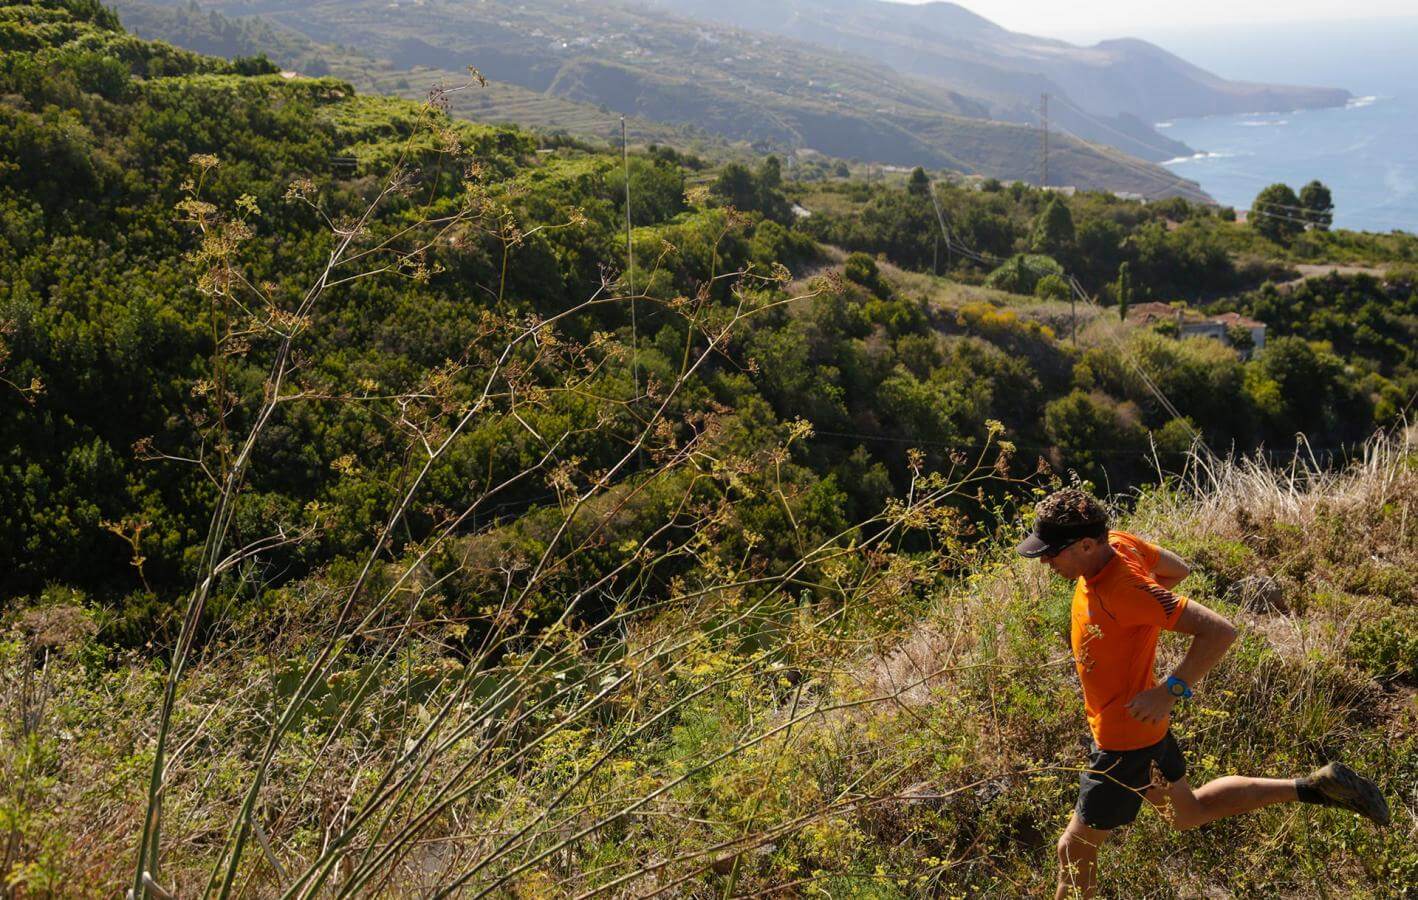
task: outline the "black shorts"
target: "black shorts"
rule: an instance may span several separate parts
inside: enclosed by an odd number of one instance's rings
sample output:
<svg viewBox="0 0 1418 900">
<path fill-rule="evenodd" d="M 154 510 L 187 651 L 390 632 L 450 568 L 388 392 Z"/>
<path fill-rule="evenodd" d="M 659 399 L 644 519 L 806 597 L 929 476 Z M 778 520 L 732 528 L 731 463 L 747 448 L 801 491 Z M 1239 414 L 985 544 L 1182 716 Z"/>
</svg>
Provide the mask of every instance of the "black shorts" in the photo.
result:
<svg viewBox="0 0 1418 900">
<path fill-rule="evenodd" d="M 1105 830 L 1129 824 L 1135 819 L 1144 799 L 1144 794 L 1152 783 L 1152 765 L 1155 761 L 1163 777 L 1169 782 L 1179 781 L 1186 776 L 1186 764 L 1180 748 L 1169 730 L 1163 740 L 1149 747 L 1128 751 L 1108 751 L 1099 749 L 1094 743 L 1087 768 L 1080 776 L 1080 791 L 1075 811 L 1084 824 L 1096 829 Z"/>
</svg>

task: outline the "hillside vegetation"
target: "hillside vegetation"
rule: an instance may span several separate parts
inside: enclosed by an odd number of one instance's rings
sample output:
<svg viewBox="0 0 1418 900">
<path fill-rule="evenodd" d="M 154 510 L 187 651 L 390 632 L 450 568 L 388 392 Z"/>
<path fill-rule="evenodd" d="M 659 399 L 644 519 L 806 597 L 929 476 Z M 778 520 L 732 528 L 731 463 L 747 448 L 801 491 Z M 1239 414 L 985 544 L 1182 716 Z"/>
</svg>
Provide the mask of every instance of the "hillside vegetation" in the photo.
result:
<svg viewBox="0 0 1418 900">
<path fill-rule="evenodd" d="M 451 118 L 452 100 L 483 89 L 476 77 L 437 89 L 425 104 L 359 93 L 338 78 L 283 78 L 264 58 L 215 59 L 132 37 L 91 0 L 48 0 L 0 9 L 0 669 L 6 705 L 0 719 L 0 872 L 16 895 L 152 894 L 142 876 L 179 896 L 455 892 L 484 896 L 807 893 L 1016 895 L 1040 889 L 1084 731 L 1061 631 L 1066 587 L 1007 556 L 1022 502 L 1063 479 L 1129 488 L 1127 522 L 1197 562 L 1191 593 L 1242 619 L 1248 634 L 1181 725 L 1199 776 L 1223 770 L 1298 770 L 1334 753 L 1379 774 L 1400 810 L 1396 828 L 1375 833 L 1334 812 L 1268 813 L 1177 839 L 1152 820 L 1119 844 L 1120 897 L 1220 886 L 1241 895 L 1311 895 L 1321 883 L 1382 897 L 1413 881 L 1414 460 L 1402 432 L 1413 389 L 1411 237 L 1305 233 L 1267 259 L 1232 258 L 1249 233 L 1209 208 L 997 185 L 789 183 L 775 158 L 713 170 L 665 145 L 622 158 L 571 142 Z M 1256 355 L 1118 322 L 1117 307 L 1069 303 L 1067 273 L 1092 291 L 1275 310 L 1277 335 Z M 1337 458 L 1379 428 L 1386 431 L 1351 474 L 1269 471 L 1221 462 L 1193 443 L 1278 455 L 1302 431 L 1315 458 Z M 1392 272 L 1267 288 L 1305 241 L 1361 249 Z M 953 236 L 1004 261 L 932 256 L 936 196 Z M 1365 320 L 1351 332 L 1326 312 L 1335 303 Z M 624 253 L 628 177 L 634 264 Z"/>
<path fill-rule="evenodd" d="M 728 566 L 709 581 L 689 580 L 652 610 L 612 616 L 610 629 L 568 623 L 519 633 L 522 652 L 471 661 L 452 651 L 464 624 L 419 615 L 433 581 L 418 573 L 406 598 L 363 629 L 358 651 L 329 626 L 329 605 L 345 588 L 320 578 L 283 591 L 280 607 L 238 622 L 186 672 L 170 740 L 181 747 L 167 773 L 161 882 L 181 896 L 199 892 L 242 816 L 241 789 L 255 778 L 272 719 L 294 692 L 307 662 L 334 641 L 340 661 L 320 682 L 266 770 L 237 887 L 261 896 L 322 879 L 330 888 L 401 896 L 455 886 L 472 895 L 539 897 L 786 892 L 810 896 L 1041 896 L 1052 889 L 1052 838 L 1068 817 L 1086 733 L 1066 641 L 1068 587 L 1010 553 L 1012 527 L 984 541 L 962 535 L 933 505 L 950 492 L 924 483 L 918 499 L 888 514 L 894 536 L 925 528 L 940 542 L 913 554 L 879 543 L 812 556 L 813 582 Z M 1344 476 L 1284 473 L 1241 464 L 1196 471 L 1197 480 L 1143 493 L 1120 524 L 1172 547 L 1195 566 L 1184 590 L 1241 624 L 1242 639 L 1174 722 L 1197 782 L 1232 771 L 1295 773 L 1336 757 L 1376 774 L 1395 808 L 1395 826 L 1380 832 L 1348 812 L 1271 809 L 1180 836 L 1149 812 L 1110 849 L 1104 874 L 1111 896 L 1402 897 L 1418 875 L 1415 776 L 1418 772 L 1415 507 L 1418 467 L 1410 447 L 1380 446 Z M 5 802 L 14 831 L 10 883 L 28 893 L 103 894 L 125 879 L 141 822 L 143 769 L 151 764 L 152 714 L 162 695 L 163 672 L 138 655 L 112 656 L 73 597 L 54 595 L 12 617 L 0 671 L 21 702 L 5 720 Z M 1167 641 L 1163 665 L 1180 655 L 1180 641 Z"/>
<path fill-rule="evenodd" d="M 239 0 L 204 4 L 204 8 L 236 16 L 257 15 L 284 36 L 269 52 L 285 66 L 312 56 L 291 52 L 290 33 L 340 51 L 321 50 L 315 57 L 335 71 L 342 61 L 383 84 L 406 80 L 420 91 L 429 69 L 458 73 L 473 64 L 501 87 L 457 107 L 458 112 L 481 122 L 513 120 L 522 125 L 565 129 L 579 136 L 607 137 L 621 113 L 703 140 L 710 138 L 851 159 L 1024 180 L 1038 178 L 1038 134 L 1033 120 L 990 119 L 987 105 L 940 84 L 925 84 L 864 57 L 776 36 L 724 27 L 719 20 L 683 19 L 632 4 L 525 2 L 286 2 L 251 4 Z M 1132 191 L 1152 196 L 1206 197 L 1194 182 L 1116 150 L 1057 133 L 1051 167 L 1053 183 Z M 205 14 L 163 11 L 142 0 L 121 0 L 149 36 L 180 42 L 203 34 Z M 1074 122 L 1070 128 L 1094 141 L 1107 139 Z M 1148 142 L 1170 148 L 1175 142 L 1153 135 Z M 1158 159 L 1187 153 L 1180 144 Z"/>
<path fill-rule="evenodd" d="M 1133 38 L 1106 40 L 1089 47 L 1007 30 L 963 6 L 948 2 L 907 4 L 868 0 L 782 0 L 769 4 L 743 0 L 648 0 L 652 5 L 686 15 L 801 40 L 873 59 L 899 72 L 952 88 L 986 105 L 993 117 L 1037 125 L 1040 93 L 1049 93 L 1055 125 L 1089 140 L 1118 147 L 1147 160 L 1160 161 L 1178 155 L 1180 145 L 1149 124 L 1175 118 L 1343 105 L 1351 96 L 1343 89 L 1236 82 L 1207 72 L 1150 43 Z"/>
<path fill-rule="evenodd" d="M 161 40 L 199 53 L 230 58 L 264 55 L 286 68 L 313 77 L 335 77 L 352 84 L 361 91 L 423 100 L 432 85 L 461 83 L 472 60 L 450 60 L 440 54 L 402 66 L 350 46 L 319 43 L 299 33 L 253 16 L 228 17 L 213 9 L 180 4 L 166 5 L 138 0 L 119 0 L 111 5 L 128 31 L 147 38 Z M 577 102 L 502 80 L 491 80 L 475 93 L 449 96 L 450 111 L 460 117 L 489 124 L 514 123 L 524 128 L 569 135 L 592 142 L 620 142 L 620 118 L 598 104 Z M 667 143 L 725 156 L 751 152 L 719 136 L 633 115 L 626 117 L 630 139 L 638 143 Z"/>
</svg>

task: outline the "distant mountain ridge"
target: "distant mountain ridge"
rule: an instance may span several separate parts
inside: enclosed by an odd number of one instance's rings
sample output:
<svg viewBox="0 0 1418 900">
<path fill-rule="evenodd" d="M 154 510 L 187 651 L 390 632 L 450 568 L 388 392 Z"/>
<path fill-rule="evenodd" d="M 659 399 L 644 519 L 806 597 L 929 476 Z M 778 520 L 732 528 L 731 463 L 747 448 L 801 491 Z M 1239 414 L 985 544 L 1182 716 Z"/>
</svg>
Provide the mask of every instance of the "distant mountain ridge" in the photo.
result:
<svg viewBox="0 0 1418 900">
<path fill-rule="evenodd" d="M 638 0 L 649 7 L 780 35 L 877 60 L 906 75 L 937 81 L 989 106 L 992 117 L 1034 123 L 1041 93 L 1050 93 L 1060 101 L 1050 118 L 1086 138 L 1103 140 L 1141 157 L 1156 160 L 1176 155 L 1176 147 L 1147 124 L 1170 118 L 1344 105 L 1353 95 L 1343 89 L 1260 84 L 1227 80 L 1200 68 L 1149 42 L 1132 38 L 1103 41 L 1091 47 L 1012 32 L 959 5 L 947 2 L 909 4 L 870 0 Z"/>
<path fill-rule="evenodd" d="M 1042 174 L 1038 129 L 1026 117 L 990 115 L 997 101 L 897 71 L 864 55 L 830 49 L 801 40 L 684 17 L 666 8 L 604 2 L 568 4 L 557 0 L 346 0 L 211 0 L 196 8 L 185 2 L 165 4 L 200 16 L 202 10 L 259 19 L 318 43 L 380 61 L 389 73 L 426 67 L 450 73 L 475 64 L 492 80 L 516 87 L 527 100 L 554 101 L 569 110 L 624 114 L 791 155 L 796 150 L 813 150 L 836 157 L 1037 182 Z M 1155 159 L 1189 153 L 1187 146 L 1118 118 L 1089 134 L 1081 124 L 1062 122 L 1077 138 L 1057 132 L 1050 141 L 1049 184 L 1135 192 L 1152 198 L 1173 195 L 1209 200 L 1195 183 L 1137 158 L 1145 153 Z M 1121 152 L 1103 143 L 1116 131 L 1137 146 Z M 166 38 L 161 21 L 144 36 Z M 144 4 L 120 0 L 119 11 Z M 478 119 L 477 108 L 459 112 Z M 525 121 L 514 116 L 487 120 Z"/>
</svg>

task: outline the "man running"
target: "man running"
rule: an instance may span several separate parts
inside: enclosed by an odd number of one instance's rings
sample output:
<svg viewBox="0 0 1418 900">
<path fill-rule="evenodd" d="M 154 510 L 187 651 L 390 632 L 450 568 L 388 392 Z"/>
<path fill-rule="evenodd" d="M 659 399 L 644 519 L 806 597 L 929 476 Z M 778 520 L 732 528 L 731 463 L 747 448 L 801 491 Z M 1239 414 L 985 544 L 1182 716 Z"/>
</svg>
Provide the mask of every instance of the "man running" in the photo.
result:
<svg viewBox="0 0 1418 900">
<path fill-rule="evenodd" d="M 1168 726 L 1171 709 L 1217 664 L 1237 635 L 1233 625 L 1217 613 L 1170 591 L 1190 573 L 1186 564 L 1177 556 L 1127 532 L 1109 530 L 1106 507 L 1081 490 L 1067 489 L 1052 493 L 1037 505 L 1033 530 L 1017 549 L 1021 556 L 1039 559 L 1057 574 L 1076 583 L 1072 604 L 1071 642 L 1095 746 L 1080 780 L 1080 793 L 1074 813 L 1057 846 L 1060 869 L 1056 898 L 1091 897 L 1095 889 L 1097 852 L 1112 830 L 1134 821 L 1144 798 L 1180 830 L 1275 804 L 1298 801 L 1349 809 L 1383 825 L 1390 821 L 1387 803 L 1374 783 L 1335 761 L 1299 780 L 1225 776 L 1193 790 L 1186 778 L 1186 762 Z M 1162 685 L 1156 682 L 1153 669 L 1158 635 L 1163 628 L 1192 635 L 1192 643 L 1180 664 Z M 1153 784 L 1154 763 L 1165 781 Z"/>
</svg>

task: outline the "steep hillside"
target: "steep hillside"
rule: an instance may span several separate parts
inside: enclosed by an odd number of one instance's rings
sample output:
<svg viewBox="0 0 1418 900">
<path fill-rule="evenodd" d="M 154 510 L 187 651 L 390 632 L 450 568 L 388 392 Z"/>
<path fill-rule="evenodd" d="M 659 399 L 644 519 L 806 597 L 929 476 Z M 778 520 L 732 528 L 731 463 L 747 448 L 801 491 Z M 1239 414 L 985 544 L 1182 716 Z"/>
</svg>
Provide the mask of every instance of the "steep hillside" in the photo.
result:
<svg viewBox="0 0 1418 900">
<path fill-rule="evenodd" d="M 338 3 L 315 0 L 252 3 L 219 0 L 206 6 L 237 15 L 255 15 L 321 44 L 340 44 L 381 60 L 393 72 L 426 66 L 457 71 L 472 63 L 491 79 L 557 100 L 661 122 L 695 134 L 706 133 L 788 152 L 812 150 L 838 157 L 1034 181 L 1040 177 L 1038 131 L 1022 124 L 988 120 L 986 105 L 939 84 L 925 85 L 860 56 L 832 53 L 801 43 L 607 3 L 568 6 L 547 0 L 519 3 L 429 2 L 402 6 L 376 2 Z M 1050 164 L 1050 183 L 1135 192 L 1147 196 L 1206 197 L 1195 183 L 1135 158 L 1137 153 L 1158 154 L 1142 145 L 1128 148 L 1126 154 L 1056 133 Z M 152 36 L 181 40 L 182 30 L 167 30 L 151 15 Z M 1177 156 L 1187 149 L 1159 137 L 1147 139 Z M 490 110 L 460 106 L 459 112 L 483 120 Z"/>
<path fill-rule="evenodd" d="M 1099 294 L 1245 289 L 1257 278 L 1228 257 L 1241 226 L 1209 207 L 906 176 L 902 185 L 835 180 L 793 185 L 773 156 L 704 173 L 664 146 L 624 156 L 450 117 L 450 98 L 482 90 L 476 78 L 439 89 L 422 103 L 358 93 L 340 79 L 285 77 L 263 58 L 216 59 L 133 37 L 92 0 L 37 0 L 0 16 L 0 771 L 0 884 L 31 896 L 519 896 L 793 893 L 815 884 L 834 894 L 1016 896 L 1042 890 L 1081 754 L 1082 717 L 1062 635 L 1067 587 L 1008 554 L 1033 491 L 1077 478 L 1129 489 L 1123 521 L 1196 563 L 1186 590 L 1241 622 L 1244 638 L 1175 721 L 1199 778 L 1232 770 L 1296 773 L 1335 753 L 1376 775 L 1394 800 L 1396 826 L 1380 832 L 1329 809 L 1273 811 L 1179 837 L 1150 817 L 1114 846 L 1119 895 L 1220 892 L 1249 897 L 1389 894 L 1414 880 L 1415 472 L 1402 416 L 1418 380 L 1412 269 L 1243 295 L 1248 310 L 1276 309 L 1279 332 L 1258 355 L 1118 320 L 1118 308 L 1070 302 L 1068 273 Z M 1382 427 L 1352 473 L 1257 467 L 1192 456 L 1194 429 L 1213 447 L 1279 448 L 1305 433 L 1305 459 L 1337 459 Z M 1311 232 L 1287 245 L 1418 259 L 1413 237 Z M 973 254 L 934 264 L 935 200 Z"/>
<path fill-rule="evenodd" d="M 442 54 L 431 53 L 426 62 L 400 66 L 350 47 L 318 43 L 296 32 L 251 15 L 232 19 L 212 9 L 185 4 L 163 5 L 142 0 L 119 0 L 112 4 L 126 28 L 137 35 L 161 40 L 196 52 L 229 58 L 266 55 L 282 67 L 312 77 L 332 76 L 347 81 L 360 90 L 421 100 L 435 84 L 457 84 L 466 78 L 466 63 L 454 62 L 441 68 Z M 481 87 L 475 94 L 454 94 L 447 101 L 458 116 L 490 124 L 515 124 L 553 134 L 569 134 L 595 141 L 619 143 L 620 119 L 598 104 L 581 103 L 498 79 Z M 626 122 L 630 140 L 641 144 L 665 143 L 722 157 L 740 155 L 748 148 L 730 148 L 730 142 L 706 131 L 688 129 L 630 114 Z"/>
<path fill-rule="evenodd" d="M 1144 159 L 1160 160 L 1176 154 L 1177 144 L 1154 130 L 1150 123 L 1177 117 L 1343 105 L 1351 96 L 1341 89 L 1257 84 L 1229 81 L 1190 64 L 1152 44 L 1134 39 L 1104 41 L 1090 48 L 1008 31 L 954 3 L 901 4 L 876 0 L 788 0 L 776 4 L 746 0 L 649 0 L 650 6 L 712 21 L 720 21 L 869 57 L 904 74 L 925 78 L 986 101 L 995 117 L 1036 123 L 1040 93 L 1049 92 L 1057 101 L 1049 113 L 1060 126 L 1086 138 L 1113 145 Z"/>
</svg>

